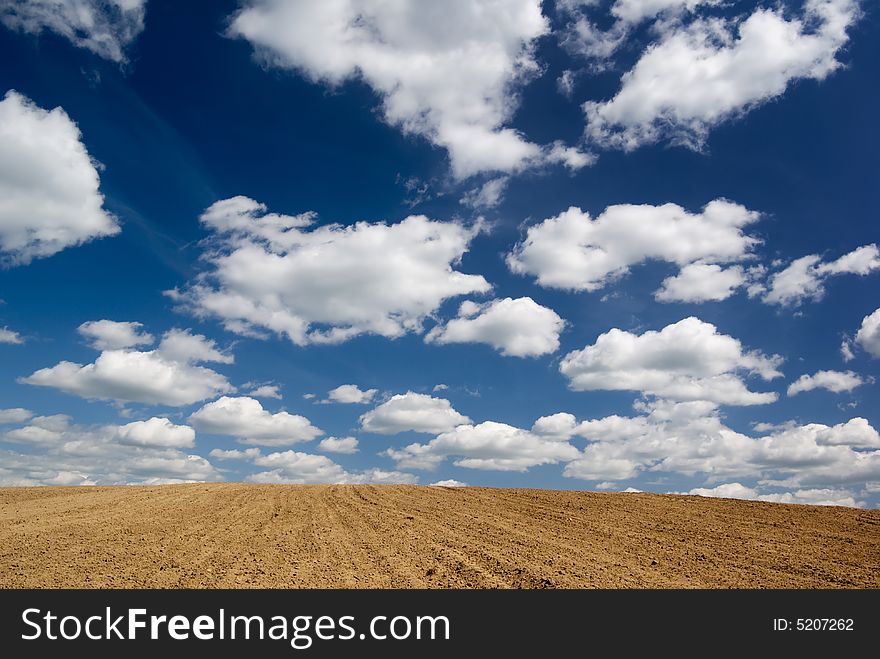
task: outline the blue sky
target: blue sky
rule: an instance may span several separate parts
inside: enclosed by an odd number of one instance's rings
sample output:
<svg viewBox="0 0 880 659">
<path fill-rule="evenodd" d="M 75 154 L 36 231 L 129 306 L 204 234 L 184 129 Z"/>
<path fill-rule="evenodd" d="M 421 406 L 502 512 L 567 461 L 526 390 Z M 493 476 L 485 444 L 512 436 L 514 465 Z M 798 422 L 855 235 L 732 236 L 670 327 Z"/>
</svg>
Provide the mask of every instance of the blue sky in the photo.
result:
<svg viewBox="0 0 880 659">
<path fill-rule="evenodd" d="M 10 485 L 249 480 L 257 482 L 404 482 L 676 492 L 876 507 L 880 499 L 880 438 L 877 434 L 880 280 L 874 195 L 880 155 L 877 16 L 869 5 L 846 0 L 771 3 L 619 0 L 595 3 L 522 1 L 453 3 L 434 16 L 426 5 L 349 0 L 329 3 L 120 1 L 0 3 L 0 260 L 0 483 Z"/>
</svg>

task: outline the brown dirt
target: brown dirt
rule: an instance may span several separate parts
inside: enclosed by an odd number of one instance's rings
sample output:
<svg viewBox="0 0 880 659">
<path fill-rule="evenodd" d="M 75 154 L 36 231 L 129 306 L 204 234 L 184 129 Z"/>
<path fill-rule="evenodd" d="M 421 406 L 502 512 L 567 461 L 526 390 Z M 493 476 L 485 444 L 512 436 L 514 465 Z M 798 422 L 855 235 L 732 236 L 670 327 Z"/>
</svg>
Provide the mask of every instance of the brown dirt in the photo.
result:
<svg viewBox="0 0 880 659">
<path fill-rule="evenodd" d="M 195 588 L 212 587 L 597 588 L 880 588 L 880 510 L 802 506 L 684 496 L 505 489 L 401 486 L 267 486 L 231 484 L 144 487 L 0 488 L 0 587 L 112 587 Z"/>
</svg>

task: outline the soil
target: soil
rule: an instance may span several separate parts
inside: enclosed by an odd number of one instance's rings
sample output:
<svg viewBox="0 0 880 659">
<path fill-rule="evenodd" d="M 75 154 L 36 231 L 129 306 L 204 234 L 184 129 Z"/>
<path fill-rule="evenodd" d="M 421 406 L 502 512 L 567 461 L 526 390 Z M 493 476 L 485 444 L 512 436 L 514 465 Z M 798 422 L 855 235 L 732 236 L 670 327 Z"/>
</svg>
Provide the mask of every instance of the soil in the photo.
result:
<svg viewBox="0 0 880 659">
<path fill-rule="evenodd" d="M 229 483 L 156 486 L 0 488 L 0 587 L 107 588 L 656 588 L 880 588 L 880 510 L 809 506 L 657 494 L 413 486 L 335 485 L 280 486 Z"/>
</svg>

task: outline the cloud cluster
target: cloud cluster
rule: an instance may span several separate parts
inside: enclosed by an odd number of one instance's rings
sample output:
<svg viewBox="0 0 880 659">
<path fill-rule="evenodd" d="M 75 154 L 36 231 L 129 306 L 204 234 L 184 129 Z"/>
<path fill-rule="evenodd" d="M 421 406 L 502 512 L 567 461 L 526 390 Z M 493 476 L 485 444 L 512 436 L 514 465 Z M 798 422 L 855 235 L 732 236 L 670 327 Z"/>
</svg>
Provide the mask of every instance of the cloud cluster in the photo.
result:
<svg viewBox="0 0 880 659">
<path fill-rule="evenodd" d="M 461 343 L 479 343 L 488 344 L 506 356 L 533 357 L 555 352 L 559 346 L 559 336 L 566 322 L 552 310 L 537 303 L 528 296 L 516 299 L 508 298 L 494 300 L 481 304 L 469 300 L 461 303 L 457 317 L 435 327 L 425 337 L 426 341 L 440 344 Z"/>
<path fill-rule="evenodd" d="M 305 230 L 314 220 L 313 215 L 287 216 L 267 213 L 265 206 L 243 196 L 214 203 L 201 215 L 202 224 L 214 232 L 212 247 L 203 255 L 211 268 L 182 291 L 168 291 L 171 297 L 195 313 L 220 318 L 229 331 L 255 336 L 266 330 L 286 337 L 298 345 L 342 342 L 360 334 L 371 333 L 390 338 L 421 331 L 424 319 L 450 297 L 490 291 L 490 285 L 482 276 L 465 274 L 453 269 L 482 227 L 430 220 L 423 216 L 411 216 L 396 224 L 358 222 L 349 226 L 331 224 Z"/>
<path fill-rule="evenodd" d="M 569 379 L 569 387 L 576 391 L 607 390 L 637 391 L 647 395 L 682 401 L 710 401 L 717 404 L 738 405 L 770 404 L 778 398 L 776 392 L 751 392 L 740 374 L 755 374 L 768 381 L 781 375 L 777 369 L 782 359 L 777 356 L 766 356 L 759 352 L 744 350 L 740 341 L 731 336 L 719 333 L 714 325 L 689 317 L 656 331 L 647 331 L 640 335 L 615 328 L 600 335 L 594 344 L 566 354 L 561 361 L 559 371 Z"/>
<path fill-rule="evenodd" d="M 146 0 L 36 0 L 14 1 L 0 5 L 0 21 L 8 28 L 36 35 L 45 30 L 59 34 L 78 47 L 84 48 L 106 59 L 119 63 L 126 62 L 125 49 L 143 31 Z"/>
<path fill-rule="evenodd" d="M 773 502 L 777 503 L 818 505 L 825 506 L 841 506 L 858 507 L 858 503 L 850 491 L 830 488 L 798 490 L 793 492 L 770 493 L 762 494 L 756 489 L 748 487 L 736 482 L 723 484 L 712 488 L 694 488 L 685 494 L 707 497 L 741 499 Z"/>
<path fill-rule="evenodd" d="M 334 86 L 355 78 L 367 83 L 381 97 L 384 120 L 410 134 L 419 135 L 448 150 L 454 175 L 460 178 L 487 171 L 513 172 L 536 163 L 558 161 L 575 168 L 585 165 L 586 157 L 574 150 L 567 152 L 558 145 L 540 146 L 530 142 L 515 130 L 505 126 L 518 106 L 517 91 L 541 71 L 533 53 L 536 40 L 549 31 L 549 23 L 542 13 L 540 0 L 499 0 L 475 2 L 468 0 L 416 4 L 375 0 L 334 0 L 318 3 L 293 3 L 280 0 L 249 0 L 230 22 L 229 35 L 249 40 L 261 61 L 273 66 L 297 70 L 312 80 Z"/>
<path fill-rule="evenodd" d="M 226 377 L 207 367 L 196 365 L 200 362 L 232 363 L 232 357 L 219 351 L 213 341 L 185 330 L 172 329 L 164 334 L 159 346 L 155 350 L 139 351 L 128 348 L 104 349 L 94 362 L 86 365 L 63 361 L 52 367 L 40 369 L 29 376 L 19 379 L 23 383 L 54 388 L 85 398 L 160 405 L 181 406 L 201 401 L 234 390 Z M 100 322 L 85 324 L 79 329 L 83 334 L 92 338 L 96 345 L 117 345 L 135 340 L 139 343 L 146 341 L 146 335 L 129 335 L 130 325 L 140 326 L 136 324 Z"/>
<path fill-rule="evenodd" d="M 692 265 L 714 266 L 746 259 L 759 240 L 745 233 L 745 229 L 760 218 L 760 214 L 725 199 L 716 199 L 705 206 L 701 213 L 694 214 L 671 202 L 660 206 L 623 204 L 609 206 L 596 218 L 575 207 L 529 228 L 525 239 L 516 245 L 506 260 L 511 272 L 535 276 L 540 286 L 578 291 L 594 291 L 627 274 L 631 267 L 652 260 L 673 263 L 682 269 L 677 282 L 667 280 L 657 298 L 691 300 L 722 299 L 746 280 L 741 270 L 729 270 L 724 274 L 714 274 L 709 285 L 694 285 Z"/>
<path fill-rule="evenodd" d="M 103 208 L 104 198 L 99 190 L 100 182 L 96 165 L 85 148 L 78 128 L 61 107 L 46 111 L 14 91 L 8 91 L 0 104 L 0 197 L 4 201 L 0 206 L 0 265 L 24 265 L 36 258 L 48 257 L 62 250 L 94 239 L 117 234 L 120 230 L 115 218 Z"/>
<path fill-rule="evenodd" d="M 755 438 L 735 431 L 724 424 L 717 410 L 707 403 L 677 403 L 658 401 L 651 404 L 639 404 L 644 415 L 631 417 L 613 416 L 581 422 L 575 432 L 589 442 L 579 458 L 566 464 L 563 475 L 586 480 L 611 481 L 630 479 L 642 472 L 673 473 L 689 476 L 703 475 L 709 484 L 736 478 L 752 478 L 762 487 L 815 488 L 865 485 L 880 482 L 880 436 L 865 418 L 857 418 L 832 426 L 821 424 L 787 424 Z"/>
<path fill-rule="evenodd" d="M 796 306 L 806 300 L 819 300 L 825 295 L 824 282 L 830 277 L 843 274 L 867 275 L 880 269 L 880 251 L 876 244 L 870 244 L 858 248 L 830 262 L 824 262 L 820 256 L 815 254 L 805 256 L 794 260 L 785 268 L 771 275 L 768 281 L 768 288 L 761 298 L 765 303 L 786 306 Z"/>
<path fill-rule="evenodd" d="M 376 468 L 372 468 L 357 472 L 346 471 L 342 466 L 323 456 L 289 450 L 264 454 L 258 449 L 249 449 L 245 451 L 227 451 L 215 449 L 210 452 L 212 457 L 225 460 L 231 459 L 246 460 L 264 470 L 249 474 L 246 479 L 248 482 L 270 484 L 364 484 L 368 483 L 389 484 L 412 484 L 418 482 L 418 477 L 408 473 L 397 471 L 388 471 Z"/>
<path fill-rule="evenodd" d="M 182 451 L 193 446 L 195 434 L 192 428 L 157 417 L 120 426 L 113 425 L 88 427 L 75 425 L 64 415 L 31 417 L 28 413 L 9 421 L 26 425 L 0 432 L 0 443 L 26 447 L 26 452 L 0 448 L 0 484 L 7 486 L 41 485 L 148 484 L 223 480 L 223 475 L 205 458 Z"/>
<path fill-rule="evenodd" d="M 236 437 L 240 443 L 245 444 L 268 446 L 284 446 L 300 442 L 310 441 L 323 434 L 322 430 L 313 426 L 307 418 L 282 411 L 273 414 L 263 408 L 260 402 L 253 398 L 243 396 L 237 397 L 224 396 L 219 399 L 205 405 L 190 416 L 188 421 L 199 430 L 207 433 L 224 435 Z"/>
<path fill-rule="evenodd" d="M 394 459 L 400 468 L 434 469 L 447 457 L 454 456 L 456 466 L 474 469 L 523 472 L 534 466 L 572 460 L 578 456 L 578 450 L 566 441 L 561 441 L 554 437 L 547 437 L 502 423 L 487 421 L 476 425 L 460 425 L 449 431 L 442 433 L 426 444 L 413 443 L 401 449 L 387 449 L 384 454 Z"/>
<path fill-rule="evenodd" d="M 456 411 L 448 400 L 410 391 L 406 393 L 394 395 L 388 400 L 360 417 L 361 429 L 366 432 L 389 435 L 410 431 L 434 434 L 452 430 L 457 426 L 470 423 L 470 419 Z"/>
<path fill-rule="evenodd" d="M 654 23 L 661 38 L 646 49 L 631 70 L 624 74 L 619 91 L 608 101 L 589 101 L 584 104 L 589 139 L 602 146 L 627 150 L 663 140 L 697 149 L 702 147 L 710 130 L 715 126 L 784 93 L 793 82 L 804 79 L 822 80 L 840 67 L 837 54 L 848 41 L 847 31 L 860 14 L 857 0 L 806 0 L 801 15 L 794 15 L 783 7 L 757 9 L 745 17 L 698 17 L 690 21 L 670 21 Z M 663 3 L 630 3 L 634 15 L 647 15 Z M 609 49 L 613 53 L 616 35 L 612 32 Z"/>
</svg>

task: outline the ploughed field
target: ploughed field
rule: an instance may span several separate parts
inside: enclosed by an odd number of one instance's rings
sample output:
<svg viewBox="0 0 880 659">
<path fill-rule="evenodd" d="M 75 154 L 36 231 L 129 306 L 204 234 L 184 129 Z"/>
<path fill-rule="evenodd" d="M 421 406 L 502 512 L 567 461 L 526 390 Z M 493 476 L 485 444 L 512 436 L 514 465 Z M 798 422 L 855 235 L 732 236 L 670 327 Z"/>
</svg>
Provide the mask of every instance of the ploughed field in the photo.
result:
<svg viewBox="0 0 880 659">
<path fill-rule="evenodd" d="M 255 485 L 228 483 L 142 487 L 0 488 L 0 587 L 69 587 L 470 588 L 880 588 L 880 510 L 806 506 L 654 494 L 380 485 Z"/>
</svg>

